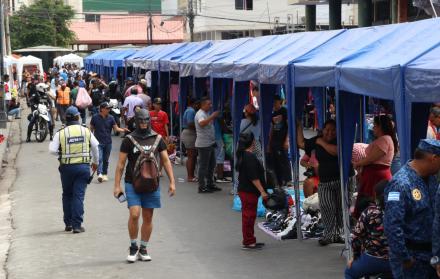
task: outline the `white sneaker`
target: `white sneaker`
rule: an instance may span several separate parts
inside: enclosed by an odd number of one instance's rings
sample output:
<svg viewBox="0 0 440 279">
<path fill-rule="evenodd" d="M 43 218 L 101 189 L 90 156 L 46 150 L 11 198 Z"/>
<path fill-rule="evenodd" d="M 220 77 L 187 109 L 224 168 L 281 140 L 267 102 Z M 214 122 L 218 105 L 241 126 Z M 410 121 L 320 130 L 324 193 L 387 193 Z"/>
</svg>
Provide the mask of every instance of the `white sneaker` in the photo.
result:
<svg viewBox="0 0 440 279">
<path fill-rule="evenodd" d="M 151 261 L 152 259 L 150 255 L 148 253 L 146 248 L 142 246 L 141 247 L 138 252 L 139 258 L 142 261 Z"/>
<path fill-rule="evenodd" d="M 103 178 L 102 174 L 99 174 L 97 179 L 98 181 L 98 182 L 102 183 L 103 182 Z"/>
<path fill-rule="evenodd" d="M 102 178 L 103 181 L 105 182 L 109 180 L 107 175 L 103 175 Z"/>
<path fill-rule="evenodd" d="M 129 263 L 133 263 L 136 262 L 139 256 L 139 251 L 137 246 L 131 246 L 129 249 L 129 255 L 127 256 L 127 260 Z"/>
</svg>

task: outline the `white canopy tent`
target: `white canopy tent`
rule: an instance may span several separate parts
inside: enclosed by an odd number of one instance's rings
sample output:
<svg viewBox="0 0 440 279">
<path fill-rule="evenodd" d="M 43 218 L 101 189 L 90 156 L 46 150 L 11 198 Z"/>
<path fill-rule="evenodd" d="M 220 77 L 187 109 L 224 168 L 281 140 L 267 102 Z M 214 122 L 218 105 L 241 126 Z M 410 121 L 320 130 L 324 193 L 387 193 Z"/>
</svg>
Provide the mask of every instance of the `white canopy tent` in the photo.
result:
<svg viewBox="0 0 440 279">
<path fill-rule="evenodd" d="M 57 66 L 62 66 L 67 63 L 74 64 L 75 64 L 80 68 L 84 66 L 83 58 L 82 57 L 72 53 L 62 56 L 56 57 L 54 60 L 54 64 L 59 65 Z"/>
<path fill-rule="evenodd" d="M 42 59 L 29 55 L 30 56 L 25 56 L 18 59 L 17 64 L 17 78 L 20 85 L 22 81 L 22 76 L 24 67 L 27 66 L 36 66 L 39 71 L 41 77 L 42 75 L 43 77 L 43 72 L 44 72 L 42 64 Z"/>
<path fill-rule="evenodd" d="M 13 73 L 13 66 L 17 64 L 19 60 L 14 57 L 10 56 L 5 56 L 4 59 L 4 74 L 8 74 L 10 76 L 9 87 L 12 88 L 13 86 L 13 77 L 12 79 Z"/>
</svg>

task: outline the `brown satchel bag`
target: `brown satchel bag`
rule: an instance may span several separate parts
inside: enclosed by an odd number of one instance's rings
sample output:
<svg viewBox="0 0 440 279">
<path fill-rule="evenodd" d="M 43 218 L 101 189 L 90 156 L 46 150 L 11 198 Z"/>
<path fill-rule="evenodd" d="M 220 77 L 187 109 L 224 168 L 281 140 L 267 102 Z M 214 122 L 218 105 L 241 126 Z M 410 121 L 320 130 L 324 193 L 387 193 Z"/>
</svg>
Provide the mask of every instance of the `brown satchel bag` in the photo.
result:
<svg viewBox="0 0 440 279">
<path fill-rule="evenodd" d="M 132 183 L 134 188 L 135 192 L 140 193 L 148 193 L 157 191 L 159 187 L 159 165 L 157 160 L 155 156 L 155 152 L 162 138 L 160 135 L 157 135 L 155 141 L 153 145 L 149 150 L 145 150 L 130 134 L 128 137 L 140 152 L 140 154 L 135 164 L 133 171 Z"/>
</svg>

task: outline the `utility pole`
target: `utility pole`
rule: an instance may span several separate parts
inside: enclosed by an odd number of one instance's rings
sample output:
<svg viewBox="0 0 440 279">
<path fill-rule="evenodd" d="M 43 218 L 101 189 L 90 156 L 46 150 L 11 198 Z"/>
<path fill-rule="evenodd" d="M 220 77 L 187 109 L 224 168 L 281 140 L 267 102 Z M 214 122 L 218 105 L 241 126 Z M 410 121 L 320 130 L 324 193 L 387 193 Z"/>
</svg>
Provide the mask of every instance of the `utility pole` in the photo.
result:
<svg viewBox="0 0 440 279">
<path fill-rule="evenodd" d="M 367 27 L 372 25 L 372 11 L 373 7 L 372 2 L 371 0 L 359 0 L 358 3 L 358 9 L 359 27 Z"/>
<path fill-rule="evenodd" d="M 195 16 L 193 6 L 193 0 L 188 0 L 188 11 L 187 15 L 189 23 L 190 35 L 190 41 L 193 42 L 194 42 L 194 20 Z"/>
<path fill-rule="evenodd" d="M 5 16 L 5 32 L 6 50 L 6 55 L 11 55 L 11 43 L 10 36 L 9 19 L 9 14 L 11 10 L 8 2 L 6 9 Z"/>
<path fill-rule="evenodd" d="M 315 31 L 316 29 L 316 5 L 306 5 L 306 9 L 305 14 L 306 14 L 305 23 L 306 31 Z"/>
<path fill-rule="evenodd" d="M 148 34 L 148 44 L 151 45 L 153 44 L 153 25 L 152 16 L 151 12 L 149 12 L 148 29 L 147 28 Z"/>
<path fill-rule="evenodd" d="M 342 28 L 341 23 L 341 17 L 342 1 L 340 0 L 329 0 L 329 29 L 331 30 L 340 29 Z"/>
</svg>

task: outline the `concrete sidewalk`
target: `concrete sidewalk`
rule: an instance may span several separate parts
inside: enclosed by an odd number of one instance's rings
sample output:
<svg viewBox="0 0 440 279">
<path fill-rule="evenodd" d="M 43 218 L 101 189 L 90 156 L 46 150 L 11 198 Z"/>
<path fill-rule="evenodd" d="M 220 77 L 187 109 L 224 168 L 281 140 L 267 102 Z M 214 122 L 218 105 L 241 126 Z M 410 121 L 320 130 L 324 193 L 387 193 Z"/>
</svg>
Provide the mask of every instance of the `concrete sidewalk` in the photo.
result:
<svg viewBox="0 0 440 279">
<path fill-rule="evenodd" d="M 1 161 L 0 178 L 0 262 L 3 268 L 0 271 L 0 279 L 7 278 L 6 263 L 10 246 L 10 242 L 12 231 L 11 204 L 10 194 L 9 191 L 15 180 L 16 176 L 15 160 L 20 147 L 20 135 L 21 131 L 20 126 L 20 120 L 14 120 L 7 123 L 7 127 L 4 129 L 0 129 L 0 134 L 5 137 L 4 141 L 0 143 L 0 157 Z"/>
</svg>

